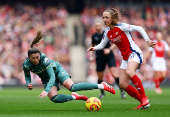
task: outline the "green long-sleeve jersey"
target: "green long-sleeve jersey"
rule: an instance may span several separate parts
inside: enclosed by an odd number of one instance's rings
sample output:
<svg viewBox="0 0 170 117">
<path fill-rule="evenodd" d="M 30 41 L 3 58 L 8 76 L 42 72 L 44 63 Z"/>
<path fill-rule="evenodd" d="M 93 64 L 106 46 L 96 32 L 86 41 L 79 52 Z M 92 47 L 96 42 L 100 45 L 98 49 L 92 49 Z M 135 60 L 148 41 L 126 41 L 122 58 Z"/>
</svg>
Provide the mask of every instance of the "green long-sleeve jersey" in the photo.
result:
<svg viewBox="0 0 170 117">
<path fill-rule="evenodd" d="M 56 77 L 55 76 L 55 72 L 59 64 L 59 63 L 49 59 L 45 54 L 41 52 L 40 55 L 40 61 L 38 65 L 36 65 L 32 64 L 30 60 L 28 58 L 24 61 L 23 66 L 24 73 L 25 75 L 25 79 L 28 86 L 31 82 L 31 80 L 30 71 L 36 74 L 40 77 L 43 84 L 47 84 L 46 89 L 45 87 L 45 91 L 49 93 L 49 92 L 51 89 L 51 88 L 55 82 Z"/>
</svg>

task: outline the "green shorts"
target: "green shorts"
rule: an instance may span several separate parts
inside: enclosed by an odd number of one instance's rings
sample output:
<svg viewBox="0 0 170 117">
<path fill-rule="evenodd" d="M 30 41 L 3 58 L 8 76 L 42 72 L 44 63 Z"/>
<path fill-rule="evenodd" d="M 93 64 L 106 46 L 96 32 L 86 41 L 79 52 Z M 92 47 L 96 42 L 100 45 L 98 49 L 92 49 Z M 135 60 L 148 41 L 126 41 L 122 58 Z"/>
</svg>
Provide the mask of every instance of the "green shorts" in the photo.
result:
<svg viewBox="0 0 170 117">
<path fill-rule="evenodd" d="M 54 84 L 52 85 L 55 86 L 56 86 L 58 91 L 60 90 L 58 82 L 59 83 L 62 85 L 65 80 L 69 78 L 71 78 L 71 77 L 63 68 L 59 63 L 57 67 L 55 70 L 54 69 L 56 79 Z M 44 90 L 46 88 L 47 84 L 46 82 L 44 85 L 43 83 L 44 86 Z"/>
</svg>

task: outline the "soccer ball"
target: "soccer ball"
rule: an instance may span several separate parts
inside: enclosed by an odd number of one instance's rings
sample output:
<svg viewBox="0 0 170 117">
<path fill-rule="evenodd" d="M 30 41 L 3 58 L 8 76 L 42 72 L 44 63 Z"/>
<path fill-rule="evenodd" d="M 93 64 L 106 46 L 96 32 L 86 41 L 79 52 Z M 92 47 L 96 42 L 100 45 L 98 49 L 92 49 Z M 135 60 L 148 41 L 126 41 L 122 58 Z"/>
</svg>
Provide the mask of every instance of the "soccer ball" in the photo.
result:
<svg viewBox="0 0 170 117">
<path fill-rule="evenodd" d="M 94 97 L 92 97 L 88 99 L 85 104 L 87 110 L 92 111 L 96 111 L 100 110 L 101 106 L 101 102 L 98 98 Z"/>
</svg>

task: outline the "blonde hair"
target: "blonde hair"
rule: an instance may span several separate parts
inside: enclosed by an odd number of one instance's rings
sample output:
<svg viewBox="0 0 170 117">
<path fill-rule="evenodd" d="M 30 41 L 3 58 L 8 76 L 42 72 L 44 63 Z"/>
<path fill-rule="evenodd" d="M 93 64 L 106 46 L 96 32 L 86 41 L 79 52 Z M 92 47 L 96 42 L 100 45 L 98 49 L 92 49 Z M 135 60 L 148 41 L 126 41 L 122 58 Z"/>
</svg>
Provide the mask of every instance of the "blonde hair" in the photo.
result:
<svg viewBox="0 0 170 117">
<path fill-rule="evenodd" d="M 42 31 L 43 30 L 39 29 L 36 34 L 33 40 L 31 41 L 30 46 L 33 47 L 33 45 L 38 43 L 42 41 L 43 39 Z"/>
<path fill-rule="evenodd" d="M 112 23 L 110 24 L 114 25 L 118 24 L 120 17 L 120 13 L 114 8 L 109 9 L 111 10 L 106 10 L 103 12 L 109 12 L 112 18 Z"/>
</svg>

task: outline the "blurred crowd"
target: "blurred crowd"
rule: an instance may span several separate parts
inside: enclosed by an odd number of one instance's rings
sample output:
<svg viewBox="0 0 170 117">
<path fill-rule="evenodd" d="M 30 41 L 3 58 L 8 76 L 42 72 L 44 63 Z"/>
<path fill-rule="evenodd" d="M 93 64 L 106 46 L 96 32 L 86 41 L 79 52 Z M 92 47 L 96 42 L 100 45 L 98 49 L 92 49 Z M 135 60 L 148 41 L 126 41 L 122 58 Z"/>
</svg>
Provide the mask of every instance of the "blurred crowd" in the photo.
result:
<svg viewBox="0 0 170 117">
<path fill-rule="evenodd" d="M 142 26 L 147 33 L 149 37 L 152 41 L 156 39 L 155 35 L 157 31 L 161 31 L 163 34 L 163 40 L 165 40 L 170 46 L 170 8 L 162 7 L 158 7 L 146 5 L 144 6 L 136 6 L 131 7 L 123 6 L 117 6 L 113 8 L 115 8 L 121 13 L 120 20 L 120 22 L 127 23 L 133 25 L 135 25 Z M 102 20 L 102 15 L 104 10 L 112 8 L 114 6 L 107 6 L 102 4 L 102 5 L 90 7 L 88 6 L 84 7 L 83 11 L 81 13 L 81 21 L 84 28 L 84 43 L 86 48 L 89 48 L 91 45 L 92 34 L 96 33 L 94 25 L 95 20 Z M 153 81 L 153 75 L 152 68 L 150 62 L 150 60 L 148 60 L 146 66 L 142 65 L 139 72 L 137 73 L 143 82 L 144 81 Z M 145 56 L 148 46 L 147 44 L 141 35 L 137 32 L 132 32 L 132 36 L 135 41 L 136 44 L 140 47 L 143 52 L 144 56 Z M 88 61 L 88 74 L 90 78 L 98 77 L 97 76 L 95 71 L 96 67 L 95 61 Z M 119 67 L 121 63 L 122 58 L 118 49 L 117 48 L 114 52 L 116 59 L 117 66 Z M 170 57 L 168 57 L 166 53 L 165 56 L 168 68 L 167 73 L 167 79 L 170 80 Z M 104 77 L 104 80 L 109 82 L 112 83 L 114 82 L 111 75 L 110 74 L 106 68 L 106 73 Z M 89 58 L 89 54 L 87 52 L 87 59 Z M 105 31 L 106 27 L 104 27 Z"/>
<path fill-rule="evenodd" d="M 11 79 L 18 79 L 18 83 L 25 84 L 25 79 L 22 68 L 22 64 L 27 57 L 27 51 L 30 47 L 30 43 L 36 33 L 38 29 L 42 29 L 45 40 L 36 45 L 38 48 L 50 58 L 61 63 L 65 70 L 69 73 L 71 73 L 70 69 L 69 46 L 71 42 L 68 34 L 68 30 L 66 27 L 66 21 L 67 23 L 69 13 L 64 6 L 53 6 L 47 7 L 27 5 L 21 4 L 16 4 L 12 6 L 6 5 L 0 5 L 0 84 L 9 84 L 11 81 Z M 131 7 L 119 6 L 114 7 L 122 14 L 120 18 L 121 22 L 142 26 L 147 33 L 150 38 L 154 41 L 157 30 L 162 31 L 163 35 L 165 41 L 170 45 L 170 8 L 149 6 L 145 5 L 145 6 L 136 6 Z M 104 10 L 108 9 L 113 7 L 113 5 L 107 6 L 103 4 L 97 6 L 90 7 L 88 6 L 84 7 L 80 17 L 84 31 L 84 36 L 83 43 L 86 49 L 91 46 L 91 40 L 92 34 L 96 33 L 94 26 L 94 22 L 99 19 L 102 20 L 102 14 Z M 142 65 L 140 70 L 138 74 L 142 81 L 153 81 L 153 75 L 150 60 L 148 60 L 146 66 Z M 136 43 L 141 49 L 145 57 L 148 46 L 146 42 L 138 32 L 132 32 L 132 36 Z M 88 61 L 88 78 L 97 78 L 96 71 L 96 66 L 95 61 Z M 114 52 L 118 69 L 122 58 L 118 49 L 115 49 Z M 166 60 L 168 69 L 167 70 L 167 79 L 170 80 L 170 57 L 165 55 Z M 106 68 L 104 79 L 110 83 L 114 82 L 110 74 Z M 34 83 L 41 83 L 40 79 L 35 74 L 31 73 L 32 81 Z M 89 57 L 89 53 L 87 53 L 87 60 Z M 104 26 L 104 31 L 106 28 Z"/>
<path fill-rule="evenodd" d="M 68 18 L 69 13 L 64 6 L 60 6 L 56 7 L 57 6 L 45 7 L 46 8 L 39 6 L 37 7 L 29 5 L 19 4 L 12 5 L 14 6 L 4 5 L 0 6 L 0 84 L 9 84 L 12 79 L 18 79 L 18 83 L 25 84 L 25 79 L 24 74 L 22 69 L 22 65 L 24 61 L 27 57 L 27 51 L 30 47 L 30 42 L 34 37 L 38 29 L 42 29 L 44 37 L 44 41 L 43 41 L 36 45 L 40 50 L 42 52 L 46 54 L 49 58 L 54 60 L 60 62 L 66 71 L 70 74 L 70 70 L 69 47 L 70 41 L 67 30 L 66 26 L 66 22 Z M 31 73 L 33 83 L 41 83 L 40 79 L 35 75 Z"/>
</svg>

